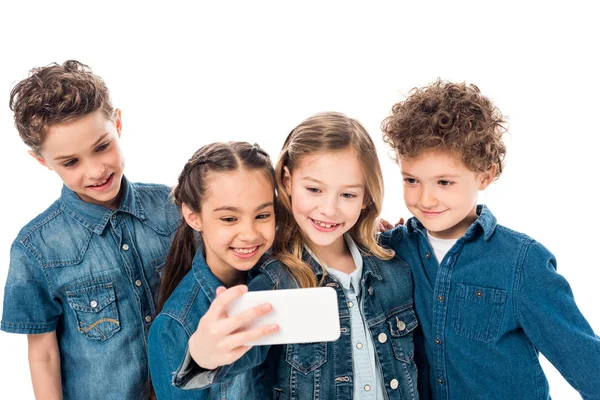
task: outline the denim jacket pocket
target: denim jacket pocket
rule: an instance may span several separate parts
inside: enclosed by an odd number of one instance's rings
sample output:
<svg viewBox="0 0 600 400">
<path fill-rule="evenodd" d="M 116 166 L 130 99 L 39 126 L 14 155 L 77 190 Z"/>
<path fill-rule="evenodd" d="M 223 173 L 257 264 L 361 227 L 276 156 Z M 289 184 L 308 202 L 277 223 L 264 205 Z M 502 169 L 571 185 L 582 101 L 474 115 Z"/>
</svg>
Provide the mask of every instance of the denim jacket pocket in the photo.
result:
<svg viewBox="0 0 600 400">
<path fill-rule="evenodd" d="M 66 292 L 71 309 L 75 312 L 78 330 L 90 339 L 101 340 L 107 340 L 120 330 L 120 324 L 113 283 L 112 281 L 96 282 L 88 283 L 70 287 Z"/>
<path fill-rule="evenodd" d="M 321 343 L 291 344 L 286 345 L 286 362 L 291 365 L 291 367 L 304 374 L 311 372 L 321 367 L 327 360 L 327 345 L 326 341 Z"/>
<path fill-rule="evenodd" d="M 456 334 L 467 338 L 489 343 L 497 339 L 503 319 L 507 294 L 505 290 L 480 286 L 468 285 L 457 283 L 457 289 L 455 297 L 452 324 L 452 328 Z"/>
<path fill-rule="evenodd" d="M 391 338 L 392 346 L 395 358 L 405 363 L 412 363 L 414 359 L 414 346 L 413 335 L 412 333 L 418 325 L 418 321 L 413 308 L 412 307 L 403 311 L 396 313 L 388 318 L 387 323 Z"/>
</svg>

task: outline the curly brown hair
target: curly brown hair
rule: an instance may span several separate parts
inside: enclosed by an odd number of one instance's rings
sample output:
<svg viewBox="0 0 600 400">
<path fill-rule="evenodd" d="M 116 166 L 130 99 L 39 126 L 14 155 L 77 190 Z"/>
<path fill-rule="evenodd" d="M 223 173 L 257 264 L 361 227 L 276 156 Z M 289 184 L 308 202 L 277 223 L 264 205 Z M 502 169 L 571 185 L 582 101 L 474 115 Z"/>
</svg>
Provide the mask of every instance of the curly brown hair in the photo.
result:
<svg viewBox="0 0 600 400">
<path fill-rule="evenodd" d="M 54 125 L 75 120 L 99 109 L 103 111 L 107 118 L 114 119 L 114 110 L 108 89 L 103 79 L 93 73 L 89 66 L 74 60 L 68 60 L 61 65 L 54 63 L 44 67 L 33 68 L 30 72 L 28 78 L 22 80 L 11 90 L 9 106 L 14 113 L 14 123 L 23 142 L 39 155 L 48 128 Z"/>
<path fill-rule="evenodd" d="M 494 180 L 498 178 L 503 170 L 506 148 L 502 139 L 506 130 L 504 117 L 492 101 L 482 95 L 478 87 L 472 84 L 447 82 L 440 79 L 426 87 L 412 89 L 405 101 L 393 105 L 391 115 L 382 122 L 383 139 L 394 149 L 397 161 L 418 156 L 426 151 L 443 149 L 453 151 L 460 155 L 465 166 L 475 172 L 487 172 L 495 165 L 497 166 Z"/>
</svg>

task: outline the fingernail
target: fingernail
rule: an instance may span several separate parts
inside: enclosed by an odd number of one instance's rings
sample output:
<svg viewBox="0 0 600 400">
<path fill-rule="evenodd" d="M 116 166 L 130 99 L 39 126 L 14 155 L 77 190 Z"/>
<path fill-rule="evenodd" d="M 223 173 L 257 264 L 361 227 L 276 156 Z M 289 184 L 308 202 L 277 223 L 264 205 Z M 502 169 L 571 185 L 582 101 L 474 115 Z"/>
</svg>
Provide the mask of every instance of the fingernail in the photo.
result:
<svg viewBox="0 0 600 400">
<path fill-rule="evenodd" d="M 265 304 L 262 306 L 262 310 L 265 311 L 270 311 L 271 309 L 271 305 L 269 304 Z"/>
</svg>

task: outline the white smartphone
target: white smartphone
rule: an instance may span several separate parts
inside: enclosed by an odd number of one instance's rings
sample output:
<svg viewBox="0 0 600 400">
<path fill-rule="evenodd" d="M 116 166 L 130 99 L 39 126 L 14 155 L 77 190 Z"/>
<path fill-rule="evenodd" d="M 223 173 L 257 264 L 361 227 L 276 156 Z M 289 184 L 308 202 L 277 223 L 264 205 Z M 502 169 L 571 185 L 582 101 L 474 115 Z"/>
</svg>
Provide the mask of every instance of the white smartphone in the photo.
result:
<svg viewBox="0 0 600 400">
<path fill-rule="evenodd" d="M 233 316 L 260 304 L 268 303 L 272 305 L 272 311 L 268 314 L 257 318 L 245 328 L 253 328 L 270 324 L 279 324 L 279 330 L 273 334 L 249 343 L 249 345 L 265 345 L 320 342 L 333 341 L 338 339 L 340 335 L 340 328 L 337 295 L 335 289 L 328 287 L 319 287 L 317 288 L 289 289 L 249 292 L 232 302 L 228 308 L 228 315 Z"/>
</svg>

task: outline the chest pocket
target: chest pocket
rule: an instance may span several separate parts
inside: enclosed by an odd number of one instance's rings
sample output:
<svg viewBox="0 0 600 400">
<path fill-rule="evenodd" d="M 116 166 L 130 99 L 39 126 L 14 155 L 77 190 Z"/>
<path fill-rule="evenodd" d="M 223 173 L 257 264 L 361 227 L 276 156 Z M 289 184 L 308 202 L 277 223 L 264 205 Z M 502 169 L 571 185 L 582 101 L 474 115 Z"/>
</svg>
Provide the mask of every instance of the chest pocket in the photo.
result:
<svg viewBox="0 0 600 400">
<path fill-rule="evenodd" d="M 455 333 L 467 338 L 489 343 L 497 339 L 503 318 L 504 314 L 506 299 L 506 291 L 499 289 L 468 285 L 458 283 L 457 288 L 453 313 L 452 326 Z"/>
<path fill-rule="evenodd" d="M 286 362 L 291 365 L 291 367 L 304 374 L 311 372 L 321 367 L 327 360 L 327 342 L 321 343 L 293 344 L 288 344 L 286 347 Z"/>
<path fill-rule="evenodd" d="M 74 312 L 77 320 L 77 330 L 91 339 L 100 340 L 107 340 L 120 330 L 120 324 L 114 288 L 112 281 L 98 282 L 70 287 L 66 292 L 69 305 Z"/>
<path fill-rule="evenodd" d="M 414 348 L 413 331 L 418 325 L 418 320 L 412 307 L 408 309 L 395 314 L 388 318 L 387 323 L 391 338 L 392 346 L 395 358 L 405 363 L 412 363 L 414 358 Z"/>
</svg>

